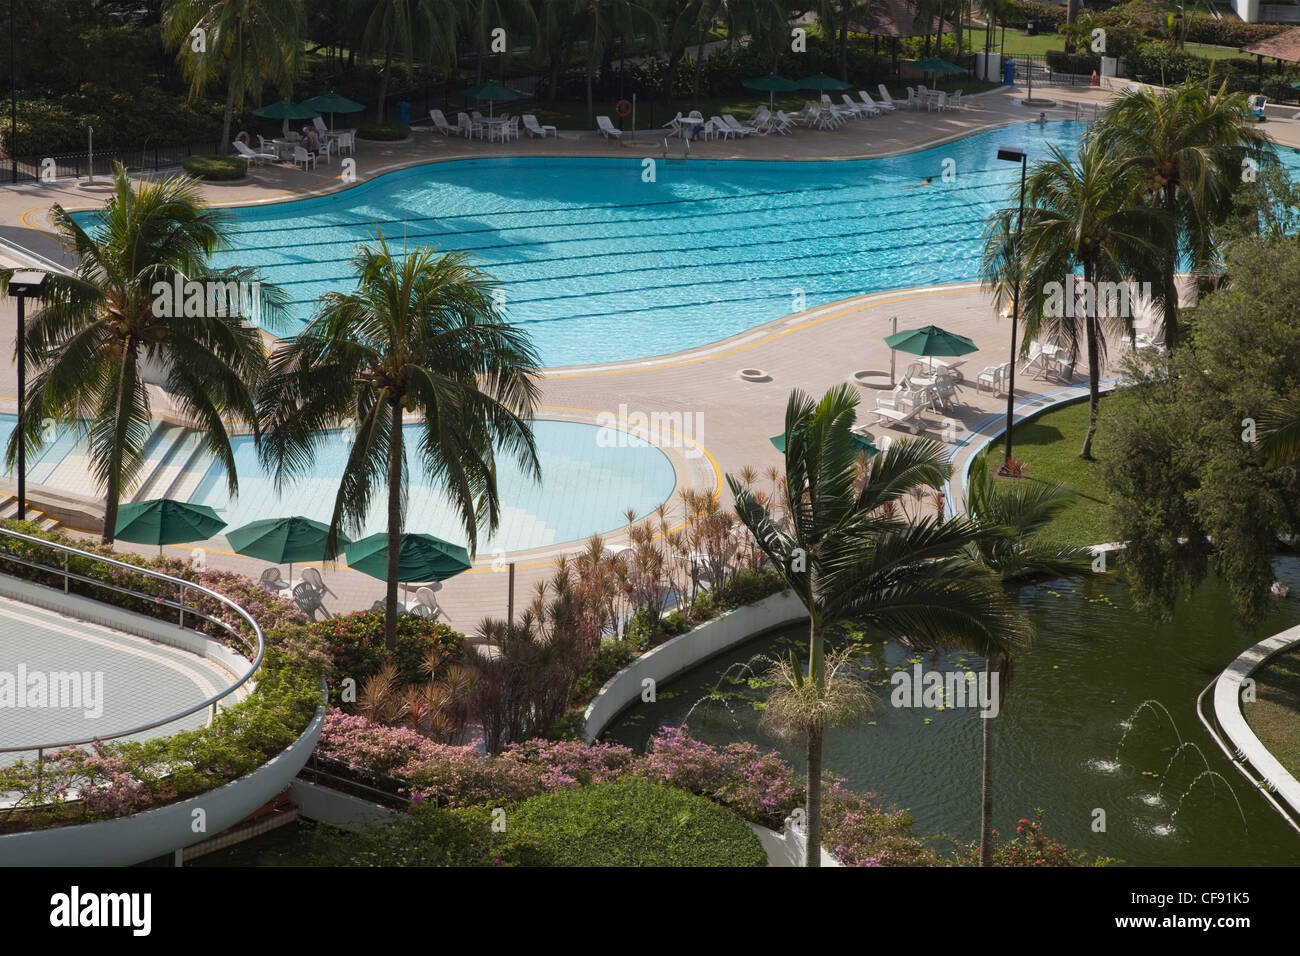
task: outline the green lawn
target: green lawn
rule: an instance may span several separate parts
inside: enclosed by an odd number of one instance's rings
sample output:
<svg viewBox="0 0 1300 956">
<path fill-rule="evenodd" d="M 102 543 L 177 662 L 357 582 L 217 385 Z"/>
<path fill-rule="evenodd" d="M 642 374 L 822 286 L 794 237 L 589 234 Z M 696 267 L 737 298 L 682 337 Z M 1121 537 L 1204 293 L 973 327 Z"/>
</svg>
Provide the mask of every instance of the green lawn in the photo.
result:
<svg viewBox="0 0 1300 956">
<path fill-rule="evenodd" d="M 1077 501 L 1043 531 L 1045 539 L 1073 545 L 1082 546 L 1112 541 L 1116 538 L 1110 523 L 1110 513 L 1099 460 L 1089 462 L 1079 458 L 1088 418 L 1088 404 L 1083 402 L 1048 412 L 1032 421 L 1018 425 L 1013 431 L 1013 456 L 1027 463 L 1022 479 L 997 479 L 1004 482 L 1019 481 L 1062 481 L 1080 495 Z M 989 457 L 990 466 L 994 471 L 1001 463 L 1001 439 Z"/>
<path fill-rule="evenodd" d="M 1293 774 L 1300 776 L 1300 650 L 1292 650 L 1276 657 L 1255 674 L 1257 685 L 1257 701 L 1246 705 L 1244 711 L 1247 722 L 1268 750 Z"/>
<path fill-rule="evenodd" d="M 1008 29 L 1005 34 L 1006 40 L 1005 52 L 1009 55 L 1042 55 L 1052 50 L 1064 51 L 1064 39 L 1060 35 L 1049 33 L 1031 37 L 1019 30 Z M 1187 42 L 1185 46 L 1186 52 L 1212 59 L 1241 58 L 1248 60 L 1254 59 L 1234 48 Z M 985 31 L 979 28 L 968 28 L 966 48 L 978 52 L 983 52 L 985 41 Z M 993 30 L 994 51 L 1002 35 L 1000 30 Z"/>
</svg>

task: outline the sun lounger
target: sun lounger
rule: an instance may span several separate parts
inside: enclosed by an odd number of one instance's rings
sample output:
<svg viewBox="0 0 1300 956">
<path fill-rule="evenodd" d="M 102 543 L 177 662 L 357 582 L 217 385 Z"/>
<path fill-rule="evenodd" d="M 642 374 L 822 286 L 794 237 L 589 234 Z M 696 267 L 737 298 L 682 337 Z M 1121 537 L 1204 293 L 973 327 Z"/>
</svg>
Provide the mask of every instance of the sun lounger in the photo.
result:
<svg viewBox="0 0 1300 956">
<path fill-rule="evenodd" d="M 884 84 L 880 83 L 878 86 L 878 90 L 882 98 L 882 103 L 888 108 L 892 110 L 897 110 L 902 104 L 897 103 L 893 100 Z"/>
<path fill-rule="evenodd" d="M 874 410 L 877 420 L 874 424 L 890 427 L 897 427 L 906 428 L 911 434 L 919 434 L 923 427 L 922 423 L 917 420 L 924 409 L 916 408 L 905 410 L 878 407 Z"/>
<path fill-rule="evenodd" d="M 458 129 L 450 125 L 446 119 L 442 111 L 437 109 L 430 109 L 429 114 L 430 118 L 434 125 L 435 130 L 446 137 L 454 134 L 458 134 Z"/>
<path fill-rule="evenodd" d="M 863 103 L 854 101 L 848 94 L 842 94 L 841 98 L 844 103 L 846 108 L 853 111 L 857 116 L 866 117 L 879 115 L 879 111 L 873 107 L 869 107 Z"/>
<path fill-rule="evenodd" d="M 534 114 L 524 114 L 522 117 L 524 127 L 531 137 L 535 137 L 558 136 L 558 132 L 556 127 L 552 125 L 540 125 Z"/>
<path fill-rule="evenodd" d="M 759 131 L 754 127 L 750 125 L 742 124 L 731 114 L 723 114 L 722 117 L 728 128 L 735 134 L 743 137 L 756 134 Z"/>
<path fill-rule="evenodd" d="M 598 130 L 604 138 L 611 138 L 621 141 L 622 131 L 614 127 L 609 117 L 605 115 L 601 115 L 596 117 Z"/>
<path fill-rule="evenodd" d="M 893 112 L 896 108 L 894 105 L 885 103 L 878 103 L 872 99 L 870 95 L 864 90 L 859 90 L 858 92 L 862 102 L 867 106 L 878 113 L 885 112 Z"/>
<path fill-rule="evenodd" d="M 239 156 L 251 163 L 259 165 L 264 164 L 267 160 L 274 161 L 278 159 L 277 155 L 273 150 L 263 151 L 255 151 L 241 141 L 237 140 L 232 144 Z"/>
</svg>

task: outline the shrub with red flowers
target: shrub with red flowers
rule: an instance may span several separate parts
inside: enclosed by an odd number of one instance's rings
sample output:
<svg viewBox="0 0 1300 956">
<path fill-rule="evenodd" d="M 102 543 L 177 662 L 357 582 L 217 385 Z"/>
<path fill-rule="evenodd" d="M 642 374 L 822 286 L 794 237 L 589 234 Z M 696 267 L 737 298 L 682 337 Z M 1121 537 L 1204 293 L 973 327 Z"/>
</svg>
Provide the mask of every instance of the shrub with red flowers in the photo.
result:
<svg viewBox="0 0 1300 956">
<path fill-rule="evenodd" d="M 366 610 L 318 622 L 308 628 L 308 634 L 322 642 L 334 663 L 333 703 L 339 704 L 339 682 L 347 678 L 354 679 L 358 688 L 386 664 L 391 663 L 397 667 L 397 683 L 412 684 L 425 681 L 429 675 L 421 670 L 431 652 L 436 652 L 443 663 L 462 660 L 465 650 L 465 638 L 447 625 L 404 614 L 398 616 L 396 651 L 386 650 L 384 636 L 384 610 Z"/>
<path fill-rule="evenodd" d="M 1018 867 L 1058 867 L 1107 866 L 1118 862 L 1111 858 L 1097 858 L 1089 860 L 1086 852 L 1068 847 L 1061 843 L 1051 839 L 1044 833 L 1042 809 L 1036 809 L 1034 818 L 1020 818 L 1017 823 L 1017 835 L 1009 840 L 999 843 L 994 850 L 994 865 Z M 958 862 L 964 865 L 978 865 L 980 853 L 979 843 L 973 843 L 959 849 Z"/>
</svg>

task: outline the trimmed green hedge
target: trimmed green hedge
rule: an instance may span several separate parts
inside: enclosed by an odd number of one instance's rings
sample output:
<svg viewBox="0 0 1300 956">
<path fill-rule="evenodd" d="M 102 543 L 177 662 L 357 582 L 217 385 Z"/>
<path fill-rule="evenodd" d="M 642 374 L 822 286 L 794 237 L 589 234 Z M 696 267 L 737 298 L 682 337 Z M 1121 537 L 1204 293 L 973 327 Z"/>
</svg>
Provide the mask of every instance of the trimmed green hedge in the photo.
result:
<svg viewBox="0 0 1300 956">
<path fill-rule="evenodd" d="M 766 867 L 766 855 L 756 835 L 738 815 L 704 798 L 679 789 L 638 781 L 594 785 L 547 794 L 505 808 L 475 807 L 450 810 L 423 803 L 388 827 L 373 828 L 361 833 L 321 832 L 314 841 L 312 864 L 327 866 L 727 866 Z"/>
<path fill-rule="evenodd" d="M 756 835 L 738 815 L 706 799 L 686 792 L 641 781 L 597 785 L 535 797 L 505 813 L 507 830 L 513 825 L 538 834 L 551 866 L 766 866 L 766 855 Z"/>
<path fill-rule="evenodd" d="M 247 161 L 240 157 L 200 154 L 186 157 L 182 162 L 183 169 L 191 175 L 201 179 L 218 181 L 242 179 L 247 173 Z"/>
<path fill-rule="evenodd" d="M 356 136 L 362 139 L 376 141 L 400 141 L 410 137 L 410 126 L 394 121 L 378 123 L 371 122 L 361 124 L 356 127 Z"/>
</svg>

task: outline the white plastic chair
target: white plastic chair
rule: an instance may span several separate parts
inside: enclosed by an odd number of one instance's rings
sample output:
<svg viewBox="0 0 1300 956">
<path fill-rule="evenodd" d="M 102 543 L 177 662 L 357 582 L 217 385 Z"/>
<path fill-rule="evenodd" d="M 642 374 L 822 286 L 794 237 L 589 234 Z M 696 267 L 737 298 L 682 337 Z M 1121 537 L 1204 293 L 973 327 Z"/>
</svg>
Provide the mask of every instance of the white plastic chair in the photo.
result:
<svg viewBox="0 0 1300 956">
<path fill-rule="evenodd" d="M 316 158 L 314 154 L 310 152 L 302 146 L 293 146 L 293 154 L 295 166 L 301 164 L 305 171 L 309 165 L 314 168 L 316 164 Z"/>
</svg>

